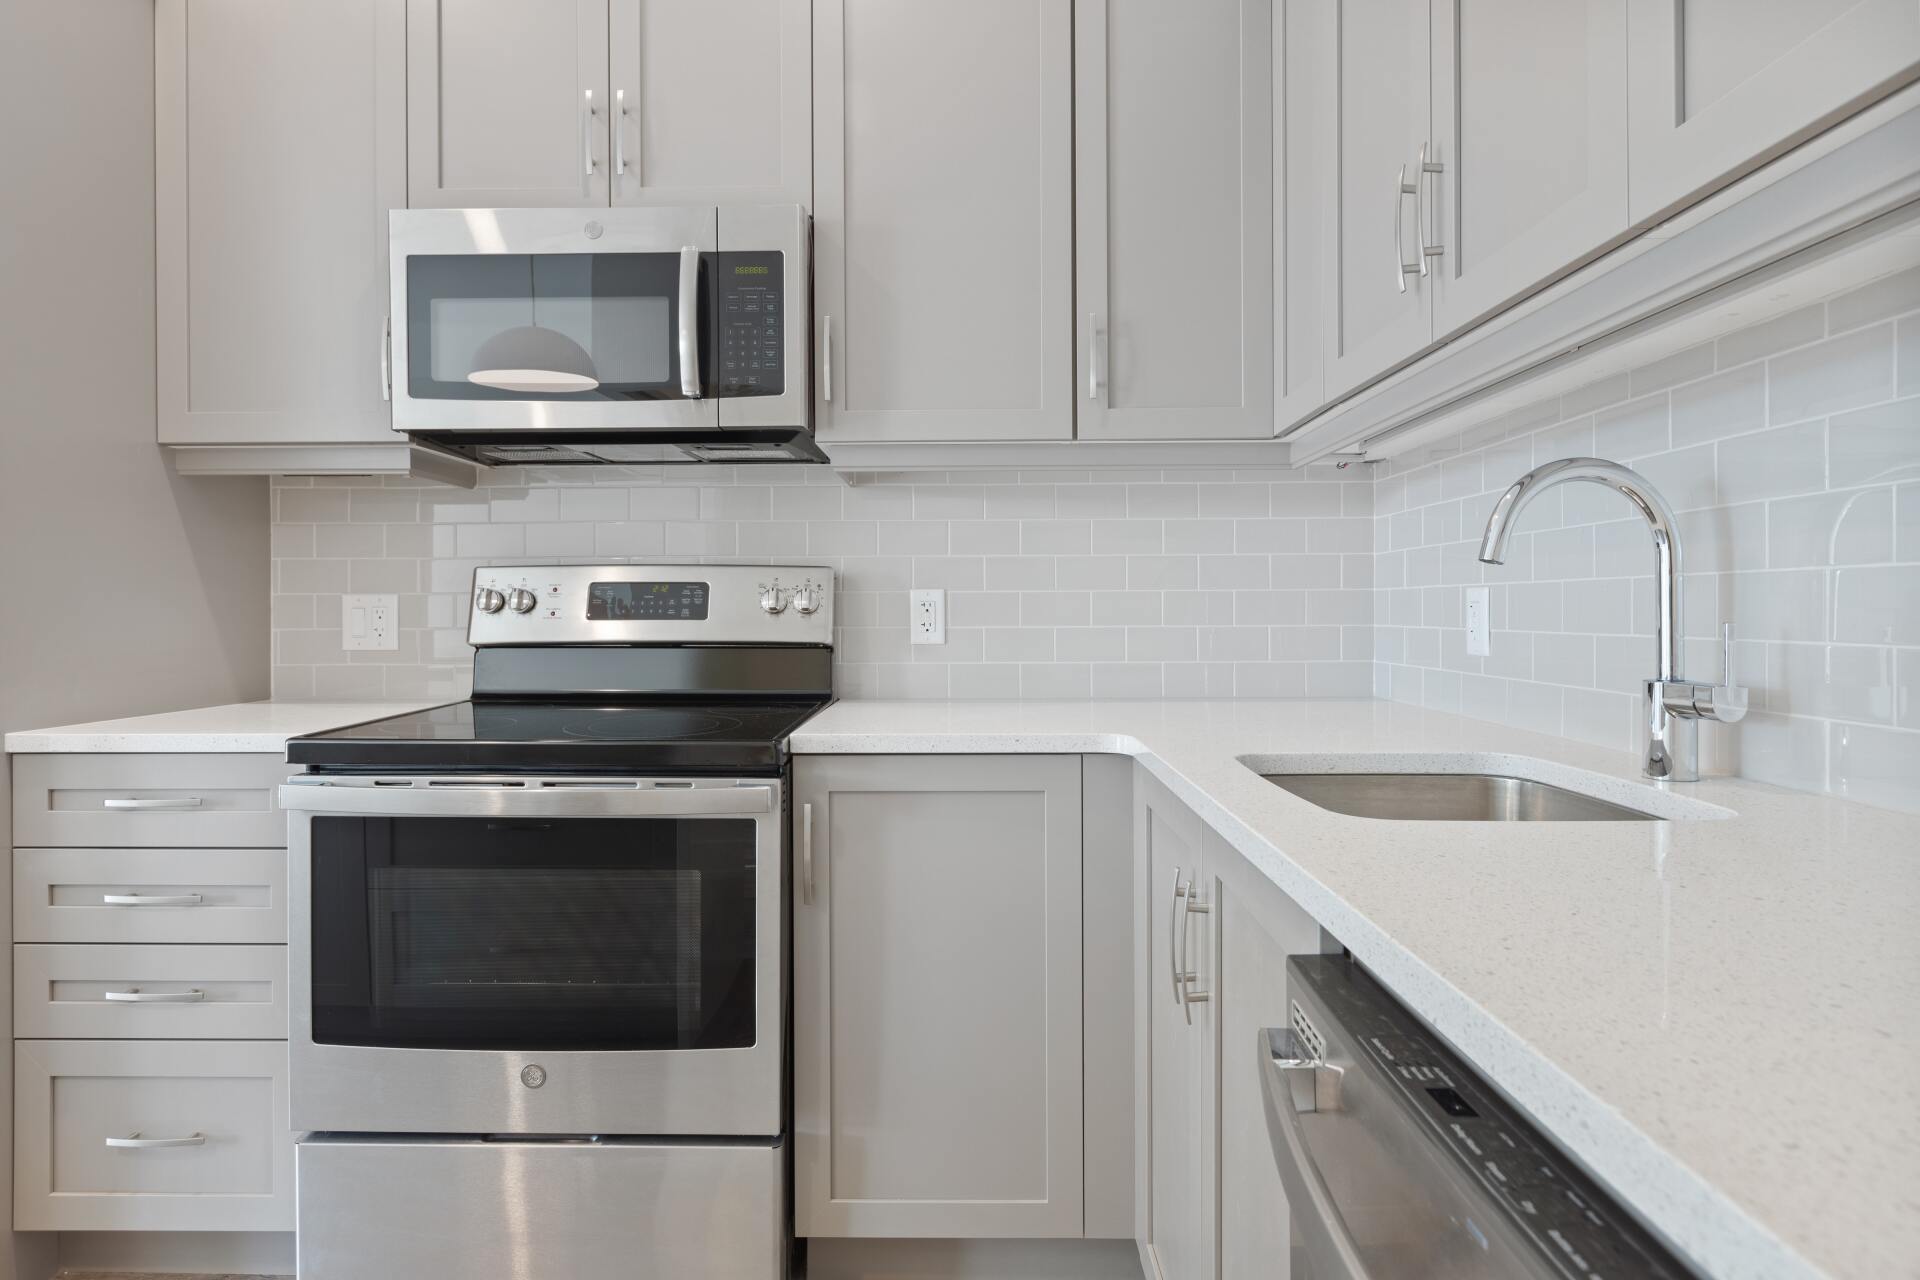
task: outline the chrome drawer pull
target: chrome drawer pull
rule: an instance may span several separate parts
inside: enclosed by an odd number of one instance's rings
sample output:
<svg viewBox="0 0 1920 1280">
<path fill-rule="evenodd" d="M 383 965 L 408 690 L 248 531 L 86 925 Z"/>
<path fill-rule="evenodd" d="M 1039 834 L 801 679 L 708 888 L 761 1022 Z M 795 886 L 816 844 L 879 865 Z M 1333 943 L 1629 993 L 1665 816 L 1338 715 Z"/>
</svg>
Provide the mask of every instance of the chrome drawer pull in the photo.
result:
<svg viewBox="0 0 1920 1280">
<path fill-rule="evenodd" d="M 196 988 L 181 992 L 146 992 L 134 988 L 124 991 L 105 991 L 104 998 L 107 1002 L 130 1003 L 190 1003 L 205 1000 L 204 992 Z"/>
<path fill-rule="evenodd" d="M 162 906 L 199 906 L 203 901 L 202 895 L 195 893 L 164 895 L 129 894 L 103 894 L 102 899 L 103 905 L 123 907 Z"/>
<path fill-rule="evenodd" d="M 147 1149 L 200 1146 L 208 1140 L 204 1134 L 196 1132 L 188 1136 L 167 1138 L 147 1138 L 136 1132 L 124 1138 L 109 1137 L 103 1140 L 106 1147 L 121 1149 Z"/>
<path fill-rule="evenodd" d="M 200 808 L 203 798 L 196 796 L 166 798 L 109 798 L 103 801 L 103 807 L 109 810 L 137 811 L 182 810 Z"/>
</svg>

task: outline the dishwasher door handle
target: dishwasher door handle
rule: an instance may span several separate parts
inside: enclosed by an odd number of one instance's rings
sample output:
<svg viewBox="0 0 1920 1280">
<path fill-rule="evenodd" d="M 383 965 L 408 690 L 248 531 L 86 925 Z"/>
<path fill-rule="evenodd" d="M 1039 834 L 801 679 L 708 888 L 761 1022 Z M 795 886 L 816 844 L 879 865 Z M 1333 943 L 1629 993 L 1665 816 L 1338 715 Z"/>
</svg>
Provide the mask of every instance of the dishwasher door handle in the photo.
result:
<svg viewBox="0 0 1920 1280">
<path fill-rule="evenodd" d="M 1315 1109 L 1313 1100 L 1319 1091 L 1319 1073 L 1340 1071 L 1311 1054 L 1291 1028 L 1260 1030 L 1257 1038 L 1263 1079 L 1267 1122 L 1274 1153 L 1287 1198 L 1295 1240 L 1311 1259 L 1313 1280 L 1374 1280 L 1309 1149 L 1301 1117 Z"/>
</svg>

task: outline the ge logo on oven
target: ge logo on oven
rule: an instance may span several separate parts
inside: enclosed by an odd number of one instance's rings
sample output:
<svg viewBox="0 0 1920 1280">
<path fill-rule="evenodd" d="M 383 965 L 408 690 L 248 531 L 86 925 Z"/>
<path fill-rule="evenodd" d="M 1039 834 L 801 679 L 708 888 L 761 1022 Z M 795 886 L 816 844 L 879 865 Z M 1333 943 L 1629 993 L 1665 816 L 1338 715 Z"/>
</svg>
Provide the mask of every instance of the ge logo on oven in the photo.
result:
<svg viewBox="0 0 1920 1280">
<path fill-rule="evenodd" d="M 531 1089 L 537 1089 L 543 1086 L 547 1079 L 547 1071 L 538 1064 L 529 1064 L 520 1071 L 520 1079 L 524 1086 Z"/>
</svg>

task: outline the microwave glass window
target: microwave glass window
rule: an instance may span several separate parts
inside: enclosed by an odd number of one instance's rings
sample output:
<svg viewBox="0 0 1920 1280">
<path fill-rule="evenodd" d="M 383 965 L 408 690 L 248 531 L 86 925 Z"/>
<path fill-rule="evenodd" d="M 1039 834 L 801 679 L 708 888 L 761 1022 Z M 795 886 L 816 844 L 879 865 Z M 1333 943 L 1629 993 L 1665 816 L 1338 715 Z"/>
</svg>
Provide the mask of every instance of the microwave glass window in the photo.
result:
<svg viewBox="0 0 1920 1280">
<path fill-rule="evenodd" d="M 755 823 L 736 819 L 498 819 L 317 817 L 312 824 L 311 912 L 313 1037 L 316 1042 L 394 1047 L 546 1050 L 643 1050 L 745 1047 L 755 1040 Z"/>
<path fill-rule="evenodd" d="M 407 258 L 409 395 L 424 400 L 636 400 L 681 398 L 678 358 L 679 260 L 675 253 L 413 255 Z M 713 307 L 704 301 L 711 265 L 703 262 L 701 296 L 697 301 L 703 363 L 711 363 Z"/>
</svg>

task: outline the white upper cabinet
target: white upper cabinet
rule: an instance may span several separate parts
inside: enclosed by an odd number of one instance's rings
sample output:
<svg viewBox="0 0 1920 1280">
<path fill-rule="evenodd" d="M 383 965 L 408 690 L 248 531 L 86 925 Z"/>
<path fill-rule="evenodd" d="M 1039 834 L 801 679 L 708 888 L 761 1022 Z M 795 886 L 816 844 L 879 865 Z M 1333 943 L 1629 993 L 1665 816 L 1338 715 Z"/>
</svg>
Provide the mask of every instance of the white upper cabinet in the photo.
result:
<svg viewBox="0 0 1920 1280">
<path fill-rule="evenodd" d="M 608 0 L 407 0 L 408 207 L 571 207 L 605 205 L 609 199 L 608 116 Z"/>
<path fill-rule="evenodd" d="M 1073 431 L 1072 203 L 1072 10 L 1070 0 L 976 0 L 938 4 L 877 0 L 817 0 L 813 7 L 816 375 L 816 425 L 822 441 L 1068 439 Z"/>
<path fill-rule="evenodd" d="M 1273 94 L 1275 162 L 1274 231 L 1275 428 L 1284 430 L 1318 410 L 1325 400 L 1326 263 L 1336 241 L 1336 228 L 1329 222 L 1327 192 L 1335 176 L 1330 122 L 1335 88 L 1333 60 L 1338 28 L 1325 4 L 1282 2 L 1273 18 L 1273 62 L 1281 71 Z"/>
<path fill-rule="evenodd" d="M 405 155 L 399 122 L 404 100 L 405 33 L 397 8 L 380 0 L 341 0 L 321 5 L 289 0 L 159 0 L 155 8 L 157 389 L 159 442 L 166 444 L 393 442 L 382 359 L 387 298 L 386 210 L 405 204 Z"/>
<path fill-rule="evenodd" d="M 1441 253 L 1431 258 L 1435 339 L 1457 332 L 1580 262 L 1628 227 L 1626 19 L 1618 0 L 1431 0 L 1434 159 L 1441 171 L 1428 175 L 1428 226 Z"/>
<path fill-rule="evenodd" d="M 1273 0 L 1195 5 L 1189 0 L 1077 0 L 1075 12 L 1078 435 L 1096 439 L 1265 438 L 1274 433 Z"/>
<path fill-rule="evenodd" d="M 1423 266 L 1422 243 L 1431 240 L 1422 211 L 1431 195 L 1421 161 L 1431 157 L 1428 0 L 1335 0 L 1334 91 L 1331 116 L 1322 126 L 1332 131 L 1336 173 L 1327 186 L 1330 225 L 1337 229 L 1337 245 L 1327 258 L 1330 274 L 1325 298 L 1327 394 L 1338 397 L 1417 353 L 1430 340 L 1430 266 Z"/>
<path fill-rule="evenodd" d="M 788 203 L 811 207 L 811 37 L 809 0 L 612 0 L 608 7 L 612 202 L 617 205 L 748 203 Z"/>
<path fill-rule="evenodd" d="M 1630 69 L 1632 218 L 1636 222 L 1656 216 L 1747 171 L 1789 146 L 1911 78 L 1920 62 L 1920 7 L 1911 0 L 1629 0 L 1627 7 Z"/>
</svg>

